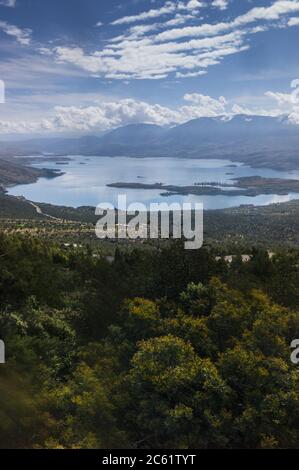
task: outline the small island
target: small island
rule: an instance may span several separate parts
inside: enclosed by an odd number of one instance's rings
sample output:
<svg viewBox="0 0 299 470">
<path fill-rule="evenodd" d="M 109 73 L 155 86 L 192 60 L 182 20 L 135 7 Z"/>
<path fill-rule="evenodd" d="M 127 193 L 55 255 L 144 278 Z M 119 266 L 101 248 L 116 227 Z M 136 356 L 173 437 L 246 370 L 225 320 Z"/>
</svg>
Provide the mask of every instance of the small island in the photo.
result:
<svg viewBox="0 0 299 470">
<path fill-rule="evenodd" d="M 286 195 L 291 192 L 299 193 L 299 180 L 293 179 L 265 178 L 258 176 L 251 176 L 247 177 L 233 178 L 231 184 L 225 183 L 226 184 L 216 182 L 210 183 L 203 183 L 187 186 L 165 185 L 161 183 L 155 183 L 151 184 L 118 182 L 106 185 L 113 188 L 132 189 L 155 190 L 164 190 L 161 194 L 164 197 L 176 195 L 187 195 L 212 196 L 216 195 L 235 196 L 243 196 L 254 197 L 260 195 L 275 194 L 282 195 Z"/>
</svg>

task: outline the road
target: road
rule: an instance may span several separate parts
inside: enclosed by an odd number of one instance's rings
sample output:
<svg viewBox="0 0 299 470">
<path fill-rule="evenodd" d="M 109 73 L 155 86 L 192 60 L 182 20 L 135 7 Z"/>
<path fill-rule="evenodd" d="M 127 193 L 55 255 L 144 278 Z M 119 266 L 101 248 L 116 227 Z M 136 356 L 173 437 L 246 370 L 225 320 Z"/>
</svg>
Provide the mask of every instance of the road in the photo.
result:
<svg viewBox="0 0 299 470">
<path fill-rule="evenodd" d="M 42 211 L 41 207 L 31 201 L 27 201 L 36 211 L 37 213 L 53 220 L 61 221 L 61 219 L 53 216 Z"/>
</svg>

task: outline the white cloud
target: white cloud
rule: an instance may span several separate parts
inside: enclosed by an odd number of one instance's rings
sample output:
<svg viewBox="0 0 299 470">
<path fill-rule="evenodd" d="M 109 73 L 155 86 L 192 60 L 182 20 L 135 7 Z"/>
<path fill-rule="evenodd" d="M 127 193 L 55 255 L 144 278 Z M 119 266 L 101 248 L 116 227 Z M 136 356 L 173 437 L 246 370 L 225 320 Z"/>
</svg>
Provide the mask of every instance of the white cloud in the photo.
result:
<svg viewBox="0 0 299 470">
<path fill-rule="evenodd" d="M 184 101 L 191 103 L 179 107 L 175 109 L 157 104 L 152 104 L 142 101 L 132 99 L 112 100 L 107 101 L 103 100 L 98 104 L 89 106 L 58 106 L 54 108 L 54 115 L 42 120 L 0 121 L 0 133 L 4 134 L 23 133 L 78 133 L 85 134 L 85 133 L 106 131 L 121 126 L 133 123 L 149 123 L 162 126 L 166 126 L 183 123 L 191 119 L 202 117 L 212 117 L 220 115 L 228 115 L 228 104 L 224 97 L 216 99 L 197 93 L 193 93 L 184 95 Z"/>
<path fill-rule="evenodd" d="M 211 117 L 215 116 L 226 115 L 227 113 L 227 107 L 228 103 L 226 99 L 222 96 L 217 99 L 212 98 L 212 97 L 197 93 L 190 94 L 185 94 L 183 99 L 194 104 L 195 105 L 196 113 L 199 116 Z"/>
<path fill-rule="evenodd" d="M 148 11 L 135 15 L 122 17 L 112 22 L 112 25 L 120 25 L 132 23 L 136 22 L 145 21 L 150 19 L 154 19 L 164 15 L 167 15 L 176 11 L 176 4 L 173 2 L 166 2 L 165 6 L 162 7 L 158 9 L 152 9 Z"/>
<path fill-rule="evenodd" d="M 1 30 L 6 34 L 15 38 L 19 43 L 23 45 L 27 45 L 30 44 L 31 38 L 31 32 L 33 32 L 29 29 L 22 29 L 14 25 L 10 24 L 5 21 L 0 21 L 0 30 Z"/>
<path fill-rule="evenodd" d="M 256 7 L 250 10 L 245 14 L 240 16 L 229 22 L 222 22 L 214 24 L 205 24 L 197 26 L 189 26 L 182 28 L 174 28 L 159 34 L 156 39 L 158 41 L 162 41 L 173 40 L 185 37 L 189 37 L 191 36 L 196 37 L 210 35 L 216 35 L 222 33 L 231 29 L 238 28 L 242 26 L 246 26 L 260 20 L 269 21 L 278 20 L 285 15 L 291 14 L 295 12 L 299 11 L 299 1 L 295 0 L 278 0 L 268 7 Z"/>
<path fill-rule="evenodd" d="M 251 109 L 247 107 L 242 105 L 234 104 L 232 107 L 232 114 L 235 115 L 262 116 L 275 117 L 283 116 L 282 115 L 281 109 L 277 108 L 272 109 L 264 108 L 259 108 Z"/>
<path fill-rule="evenodd" d="M 233 23 L 239 26 L 248 24 L 254 22 L 258 20 L 268 20 L 266 21 L 279 20 L 283 16 L 299 11 L 299 4 L 298 0 L 276 0 L 271 6 L 267 7 L 256 7 L 251 10 L 247 13 L 238 17 Z"/>
<path fill-rule="evenodd" d="M 163 7 L 157 9 L 153 9 L 140 13 L 136 15 L 129 16 L 125 16 L 116 20 L 111 23 L 113 25 L 121 25 L 133 23 L 146 21 L 158 18 L 162 16 L 169 15 L 177 12 L 184 11 L 197 12 L 201 8 L 205 7 L 207 4 L 198 0 L 190 0 L 186 3 L 180 1 L 176 2 L 172 1 L 167 1 Z"/>
<path fill-rule="evenodd" d="M 186 7 L 187 11 L 188 9 L 192 10 L 195 9 L 199 9 L 207 5 L 203 2 L 196 0 L 191 0 L 187 3 Z M 183 5 L 179 3 L 179 8 L 184 9 L 184 7 Z"/>
<path fill-rule="evenodd" d="M 289 121 L 293 124 L 299 125 L 299 107 L 298 107 L 292 111 L 289 116 Z"/>
<path fill-rule="evenodd" d="M 267 93 L 266 91 L 266 96 L 272 99 L 276 100 L 279 106 L 282 106 L 286 105 L 291 106 L 295 104 L 296 104 L 296 97 L 292 94 L 283 93 L 268 91 Z"/>
<path fill-rule="evenodd" d="M 59 106 L 55 108 L 55 115 L 46 119 L 31 121 L 0 121 L 0 131 L 2 134 L 23 133 L 37 133 L 41 132 L 60 133 L 58 132 L 69 133 L 77 132 L 81 133 L 98 132 L 111 129 L 120 126 L 132 123 L 140 122 L 144 122 L 156 124 L 163 126 L 180 121 L 182 117 L 178 111 L 156 104 L 152 105 L 148 103 L 131 99 L 125 99 L 123 100 L 102 102 L 101 104 L 94 106 L 81 107 L 73 106 Z"/>
<path fill-rule="evenodd" d="M 184 73 L 180 72 L 176 72 L 176 77 L 179 78 L 193 78 L 201 76 L 206 74 L 208 72 L 200 70 L 202 71 L 192 72 L 188 72 Z"/>
<path fill-rule="evenodd" d="M 129 40 L 125 39 L 117 44 L 110 44 L 104 50 L 86 55 L 82 48 L 74 47 L 55 47 L 52 52 L 59 63 L 70 63 L 90 73 L 108 78 L 129 79 L 158 79 L 167 77 L 171 73 L 177 73 L 177 77 L 181 78 L 185 76 L 199 76 L 205 73 L 207 68 L 220 62 L 225 57 L 245 50 L 249 47 L 244 44 L 244 34 L 240 29 L 226 35 L 196 39 L 184 42 L 173 42 L 157 44 L 146 38 L 142 39 Z"/>
<path fill-rule="evenodd" d="M 12 8 L 16 6 L 16 0 L 1 0 L 0 3 L 0 5 L 8 7 L 12 7 Z"/>
<path fill-rule="evenodd" d="M 104 26 L 102 25 L 104 24 L 100 21 L 98 21 L 95 26 L 98 27 Z"/>
<path fill-rule="evenodd" d="M 212 1 L 212 6 L 216 8 L 220 8 L 218 9 L 223 10 L 227 9 L 229 2 L 228 0 L 216 0 Z"/>
<path fill-rule="evenodd" d="M 294 18 L 290 18 L 288 22 L 288 26 L 295 26 L 299 25 L 299 17 L 292 17 Z"/>
<path fill-rule="evenodd" d="M 279 109 L 281 113 L 287 114 L 291 123 L 299 124 L 299 79 L 291 81 L 292 92 L 288 93 L 275 92 L 269 91 L 266 94 L 267 97 L 271 99 L 276 101 Z"/>
<path fill-rule="evenodd" d="M 108 40 L 102 49 L 87 53 L 80 47 L 59 46 L 50 51 L 58 62 L 68 63 L 94 76 L 110 79 L 128 80 L 133 79 L 163 79 L 172 74 L 175 78 L 198 77 L 205 74 L 210 66 L 219 64 L 227 56 L 239 53 L 249 49 L 249 39 L 250 35 L 261 33 L 272 27 L 287 27 L 289 22 L 279 23 L 274 22 L 299 10 L 299 0 L 277 0 L 267 7 L 256 7 L 228 22 L 221 22 L 213 24 L 204 23 L 194 26 L 194 21 L 198 22 L 202 20 L 196 16 L 200 8 L 209 5 L 197 0 L 181 1 L 167 1 L 163 7 L 152 9 L 134 16 L 125 16 L 113 22 L 118 25 L 131 25 L 124 33 Z M 216 0 L 210 5 L 223 9 L 228 1 Z M 172 15 L 162 23 L 155 20 L 164 15 Z M 189 26 L 183 25 L 190 20 L 193 23 Z M 137 24 L 146 20 L 152 20 L 145 24 Z M 182 27 L 172 27 L 178 25 Z"/>
<path fill-rule="evenodd" d="M 224 117 L 229 118 L 237 114 L 269 116 L 275 117 L 289 114 L 289 121 L 299 124 L 299 104 L 288 96 L 297 94 L 297 87 L 290 95 L 289 94 L 267 92 L 266 98 L 248 98 L 248 101 L 261 104 L 250 109 L 245 102 L 234 103 L 222 96 L 215 98 L 199 93 L 186 93 L 183 98 L 186 103 L 176 108 L 172 108 L 158 104 L 153 104 L 143 101 L 132 99 L 111 100 L 99 99 L 93 105 L 79 106 L 56 106 L 49 117 L 38 120 L 0 121 L 0 133 L 4 134 L 23 133 L 46 133 L 55 134 L 62 133 L 66 134 L 73 133 L 85 134 L 106 131 L 121 126 L 134 123 L 147 123 L 165 126 L 184 123 L 192 119 L 203 117 Z M 273 97 L 277 103 L 276 107 L 271 106 Z M 299 81 L 292 83 L 294 87 L 298 85 Z"/>
<path fill-rule="evenodd" d="M 263 102 L 264 106 L 255 107 L 254 109 L 250 109 L 243 105 L 234 105 L 232 108 L 233 113 L 252 114 L 258 115 L 277 116 L 288 116 L 289 121 L 294 123 L 299 124 L 299 80 L 293 80 L 290 85 L 292 90 L 290 93 L 277 92 L 269 91 L 264 94 L 268 102 Z M 276 107 L 273 107 L 272 102 L 276 102 Z M 265 108 L 265 104 L 268 104 L 267 108 Z"/>
</svg>

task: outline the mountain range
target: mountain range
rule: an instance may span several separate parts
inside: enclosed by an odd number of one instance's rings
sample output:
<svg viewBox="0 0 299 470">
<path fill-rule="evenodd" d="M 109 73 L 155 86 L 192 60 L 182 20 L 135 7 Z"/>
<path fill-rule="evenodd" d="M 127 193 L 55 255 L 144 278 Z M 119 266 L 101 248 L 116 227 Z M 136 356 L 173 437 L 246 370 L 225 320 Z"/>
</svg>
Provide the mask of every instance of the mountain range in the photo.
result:
<svg viewBox="0 0 299 470">
<path fill-rule="evenodd" d="M 230 119 L 224 117 L 210 118 L 199 118 L 171 128 L 167 128 L 149 124 L 132 124 L 112 130 L 101 136 L 94 136 L 90 135 L 78 138 L 60 138 L 34 139 L 16 142 L 2 142 L 0 146 L 0 155 L 4 156 L 23 155 L 56 155 L 117 156 L 151 157 L 225 158 L 235 161 L 239 161 L 255 166 L 262 166 L 280 169 L 291 169 L 299 168 L 299 126 L 289 122 L 287 118 L 279 118 L 260 116 L 237 115 Z"/>
</svg>

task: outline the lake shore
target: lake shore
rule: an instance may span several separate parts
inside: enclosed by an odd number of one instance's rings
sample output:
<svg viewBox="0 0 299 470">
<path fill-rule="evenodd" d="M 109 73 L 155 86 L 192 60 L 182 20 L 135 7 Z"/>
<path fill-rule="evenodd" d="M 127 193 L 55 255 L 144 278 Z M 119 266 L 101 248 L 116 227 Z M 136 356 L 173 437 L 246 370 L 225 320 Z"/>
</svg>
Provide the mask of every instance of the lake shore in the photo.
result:
<svg viewBox="0 0 299 470">
<path fill-rule="evenodd" d="M 299 198 L 299 172 L 279 172 L 272 170 L 254 168 L 227 160 L 201 160 L 169 158 L 153 159 L 149 158 L 139 159 L 127 157 L 99 158 L 80 155 L 65 158 L 54 155 L 42 157 L 20 157 L 16 166 L 19 172 L 18 179 L 4 183 L 9 195 L 22 196 L 31 201 L 49 203 L 54 205 L 74 207 L 87 206 L 95 206 L 103 202 L 112 204 L 117 208 L 117 198 L 121 189 L 125 189 L 128 204 L 138 201 L 147 204 L 161 202 L 167 197 L 173 202 L 190 202 L 195 203 L 197 198 L 204 204 L 205 209 L 213 210 L 249 204 L 260 206 Z M 116 182 L 111 183 L 112 177 Z"/>
</svg>

